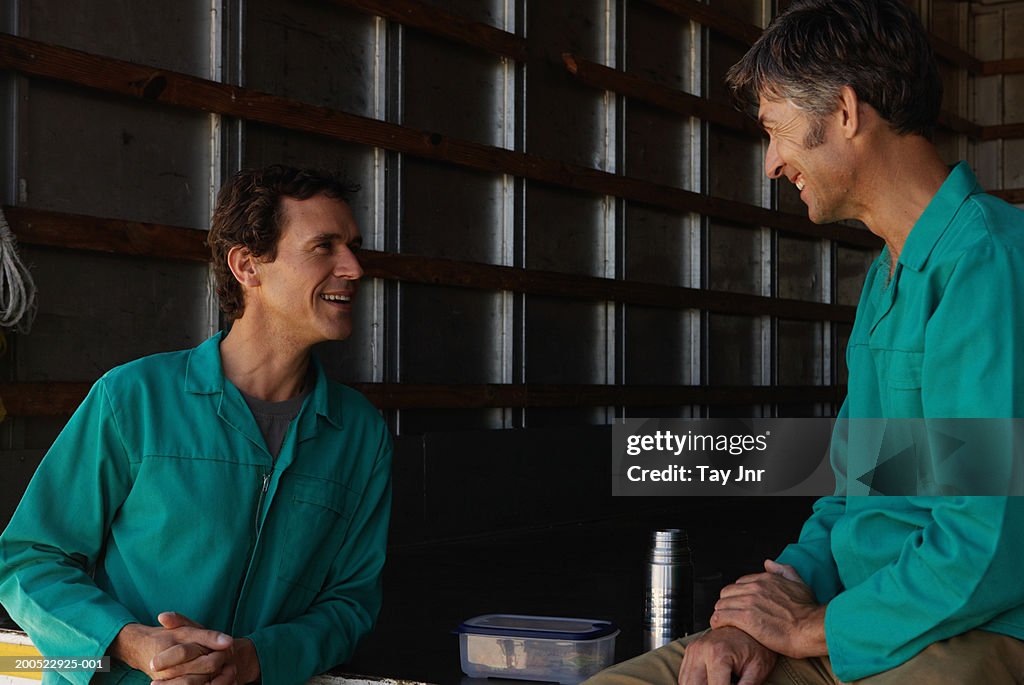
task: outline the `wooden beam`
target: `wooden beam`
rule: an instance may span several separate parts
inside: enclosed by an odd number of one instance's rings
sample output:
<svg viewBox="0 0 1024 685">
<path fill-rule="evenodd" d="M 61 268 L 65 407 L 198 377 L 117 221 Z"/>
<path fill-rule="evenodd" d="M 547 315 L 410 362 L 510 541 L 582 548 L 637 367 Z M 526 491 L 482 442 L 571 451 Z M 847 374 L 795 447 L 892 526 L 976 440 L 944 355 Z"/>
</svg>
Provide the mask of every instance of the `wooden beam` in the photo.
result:
<svg viewBox="0 0 1024 685">
<path fill-rule="evenodd" d="M 368 384 L 351 384 L 380 409 L 538 407 L 574 407 L 623 406 L 640 407 L 686 405 L 796 404 L 803 403 L 839 403 L 845 395 L 846 387 L 830 386 L 770 386 L 736 387 L 679 386 L 551 385 L 462 385 Z"/>
<path fill-rule="evenodd" d="M 966 70 L 970 73 L 976 75 L 982 75 L 984 67 L 982 61 L 958 47 L 934 35 L 930 35 L 929 38 L 933 51 L 937 57 L 955 66 Z"/>
<path fill-rule="evenodd" d="M 981 126 L 950 112 L 944 110 L 939 112 L 938 123 L 940 127 L 958 134 L 966 135 L 975 140 L 981 140 L 985 132 L 985 127 Z"/>
<path fill-rule="evenodd" d="M 594 277 L 547 271 L 541 271 L 445 259 L 362 250 L 359 258 L 368 277 L 436 285 L 498 291 L 511 291 L 551 297 L 620 302 L 641 306 L 681 309 L 692 308 L 730 314 L 757 316 L 765 315 L 798 320 L 829 320 L 848 323 L 854 321 L 854 307 Z M 27 245 L 96 251 L 121 255 L 208 261 L 209 251 L 205 244 L 206 231 L 193 229 L 5 206 L 4 212 L 17 239 Z"/>
<path fill-rule="evenodd" d="M 763 31 L 760 27 L 727 15 L 697 0 L 647 0 L 647 2 L 673 14 L 696 22 L 747 45 L 752 45 L 760 36 Z M 983 63 L 972 55 L 934 35 L 928 36 L 936 56 L 954 65 L 965 69 L 974 74 L 983 74 Z"/>
<path fill-rule="evenodd" d="M 986 141 L 1024 138 L 1024 123 L 1013 123 L 1009 124 L 986 126 L 982 128 L 982 133 L 981 140 Z"/>
<path fill-rule="evenodd" d="M 571 53 L 563 53 L 562 57 L 567 70 L 585 85 L 610 91 L 687 117 L 696 117 L 727 128 L 761 138 L 764 132 L 752 118 L 738 111 L 734 107 L 689 94 L 636 76 L 589 61 Z"/>
<path fill-rule="evenodd" d="M 694 116 L 728 128 L 760 137 L 764 135 L 760 127 L 749 117 L 729 106 L 666 87 L 635 76 L 588 61 L 569 53 L 563 53 L 563 60 L 567 69 L 583 83 L 643 101 L 654 106 L 686 116 Z M 988 127 L 983 127 L 948 111 L 942 111 L 939 115 L 938 125 L 955 133 L 966 135 L 976 140 L 982 139 Z"/>
<path fill-rule="evenodd" d="M 640 306 L 679 309 L 698 309 L 729 314 L 753 316 L 772 316 L 784 319 L 821 321 L 825 320 L 852 323 L 855 315 L 855 307 L 630 281 L 585 276 L 398 254 L 362 251 L 359 257 L 368 276 L 429 284 L 495 290 L 504 290 L 544 296 L 603 301 L 613 301 Z"/>
<path fill-rule="evenodd" d="M 696 0 L 648 0 L 649 3 L 675 14 L 698 22 L 749 45 L 756 41 L 762 32 L 759 27 L 734 19 Z M 981 61 L 959 48 L 935 36 L 929 36 L 932 47 L 937 57 L 977 75 L 984 73 L 985 67 Z M 939 126 L 959 134 L 964 134 L 974 139 L 984 139 L 983 127 L 958 116 L 954 113 L 943 111 L 939 117 Z M 613 87 L 607 88 L 621 93 Z M 1024 63 L 1020 67 L 1024 69 Z"/>
<path fill-rule="evenodd" d="M 38 382 L 36 383 L 0 383 L 0 395 L 8 416 L 26 417 L 57 416 L 70 416 L 85 397 L 91 387 L 91 383 L 51 382 Z"/>
<path fill-rule="evenodd" d="M 761 28 L 727 15 L 697 0 L 646 0 L 651 4 L 680 17 L 691 20 L 747 45 L 753 44 L 762 32 Z"/>
<path fill-rule="evenodd" d="M 557 160 L 448 137 L 291 100 L 282 97 L 39 42 L 0 33 L 0 68 L 12 68 L 31 76 L 46 78 L 146 101 L 216 113 L 349 142 L 387 149 L 490 173 L 509 174 L 557 186 L 604 195 L 610 195 L 669 210 L 699 213 L 728 222 L 775 228 L 781 231 L 875 249 L 880 243 L 875 236 L 865 230 L 837 224 L 815 225 L 803 216 L 784 213 L 562 162 Z"/>
<path fill-rule="evenodd" d="M 415 0 L 326 0 L 333 4 L 381 17 L 444 38 L 522 62 L 528 59 L 528 47 L 525 39 L 487 24 L 470 21 L 458 15 Z M 761 33 L 761 28 L 729 16 L 704 3 L 693 0 L 648 0 L 648 2 L 678 16 L 694 21 L 745 44 L 752 44 Z M 1024 58 L 982 61 L 962 49 L 934 36 L 929 37 L 936 56 L 973 74 L 983 76 L 1024 73 Z M 955 0 L 966 3 L 971 0 Z"/>
<path fill-rule="evenodd" d="M 999 197 L 1012 204 L 1024 204 L 1024 188 L 1017 188 L 1013 189 L 1004 189 L 988 191 L 994 196 Z"/>
<path fill-rule="evenodd" d="M 4 205 L 3 211 L 15 235 L 20 242 L 31 245 L 100 252 L 123 255 L 205 262 L 209 260 L 210 252 L 205 242 L 207 232 L 189 228 L 56 212 Z"/>
<path fill-rule="evenodd" d="M 412 28 L 524 63 L 528 57 L 527 39 L 487 24 L 468 20 L 461 16 L 415 0 L 326 0 L 336 5 L 381 17 Z M 647 0 L 652 4 L 674 14 L 697 22 L 745 44 L 752 44 L 762 32 L 759 27 L 729 16 L 704 3 L 694 0 Z M 931 45 L 937 56 L 976 75 L 991 75 L 1024 73 L 1024 58 L 987 61 L 981 61 L 960 48 L 934 36 L 930 36 Z M 956 0 L 963 3 L 970 0 Z"/>
<path fill-rule="evenodd" d="M 838 403 L 845 397 L 846 386 L 765 386 L 727 387 L 663 385 L 653 386 L 511 384 L 443 385 L 376 383 L 350 383 L 380 409 L 538 407 L 650 406 Z M 0 383 L 0 396 L 10 417 L 53 417 L 70 416 L 88 393 L 91 383 L 46 382 L 42 383 Z"/>
<path fill-rule="evenodd" d="M 489 25 L 468 20 L 458 15 L 415 0 L 327 0 L 335 5 L 382 17 L 412 28 L 521 62 L 527 61 L 527 42 L 523 38 Z"/>
<path fill-rule="evenodd" d="M 1024 58 L 1014 58 L 1010 59 L 998 60 L 983 62 L 982 74 L 987 76 L 994 75 L 1019 74 L 1024 73 Z"/>
</svg>

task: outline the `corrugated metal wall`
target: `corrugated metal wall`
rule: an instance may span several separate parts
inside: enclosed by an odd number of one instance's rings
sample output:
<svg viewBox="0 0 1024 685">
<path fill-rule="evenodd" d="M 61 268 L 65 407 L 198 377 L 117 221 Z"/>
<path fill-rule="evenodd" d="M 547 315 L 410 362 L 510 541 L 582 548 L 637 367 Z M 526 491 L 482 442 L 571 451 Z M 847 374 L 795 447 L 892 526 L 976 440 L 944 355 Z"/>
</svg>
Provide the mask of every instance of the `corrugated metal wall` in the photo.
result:
<svg viewBox="0 0 1024 685">
<path fill-rule="evenodd" d="M 363 283 L 351 340 L 319 350 L 332 376 L 356 384 L 382 408 L 397 436 L 388 598 L 375 641 L 363 646 L 364 663 L 417 669 L 433 648 L 450 658 L 440 630 L 395 650 L 395 636 L 407 637 L 409 613 L 435 628 L 469 609 L 430 585 L 443 575 L 478 574 L 479 585 L 506 559 L 475 557 L 478 547 L 451 541 L 493 539 L 503 530 L 566 540 L 568 549 L 605 545 L 606 555 L 573 559 L 579 566 L 607 561 L 609 548 L 628 540 L 640 546 L 648 522 L 699 527 L 733 551 L 713 560 L 697 549 L 704 570 L 756 566 L 750 534 L 719 524 L 734 502 L 611 498 L 608 424 L 619 416 L 831 415 L 845 390 L 843 354 L 867 265 L 880 247 L 864 230 L 812 225 L 790 183 L 767 182 L 762 171 L 765 140 L 731 111 L 722 77 L 781 3 L 769 0 L 9 0 L 0 9 L 0 196 L 39 286 L 39 316 L 31 335 L 10 335 L 0 360 L 0 395 L 10 415 L 0 424 L 0 525 L 4 525 L 40 458 L 90 383 L 112 366 L 148 353 L 193 346 L 220 325 L 200 244 L 221 179 L 241 167 L 275 162 L 340 169 L 363 187 L 352 204 L 366 247 Z M 1024 2 L 913 0 L 941 47 L 947 96 L 938 144 L 949 162 L 966 156 L 987 187 L 1024 202 Z M 772 527 L 798 527 L 800 506 L 772 504 Z M 528 610 L 559 611 L 549 591 L 515 597 Z M 607 576 L 582 585 L 594 597 L 633 591 L 607 585 Z M 517 568 L 557 568 L 562 560 L 517 558 Z M 448 562 L 425 572 L 417 565 L 439 549 Z M 584 601 L 587 613 L 608 611 L 608 602 Z"/>
<path fill-rule="evenodd" d="M 1019 0 L 1004 2 L 991 0 L 971 4 L 972 27 L 975 38 L 973 52 L 979 59 L 995 63 L 1024 60 L 1024 3 Z M 1024 75 L 1018 68 L 1017 73 L 995 73 L 971 80 L 969 87 L 972 107 L 971 118 L 983 125 L 996 125 L 1024 122 Z M 1019 137 L 980 142 L 972 147 L 970 159 L 984 188 L 1024 189 L 1024 138 Z M 1019 192 L 1013 199 L 1024 205 L 1024 192 Z"/>
<path fill-rule="evenodd" d="M 435 526 L 425 514 L 454 495 L 435 475 L 479 454 L 478 429 L 538 429 L 518 464 L 477 462 L 484 473 L 515 468 L 524 473 L 554 460 L 567 469 L 602 469 L 578 502 L 602 501 L 595 511 L 615 511 L 604 485 L 607 454 L 554 452 L 547 429 L 589 436 L 619 416 L 830 415 L 844 389 L 843 351 L 864 271 L 879 246 L 860 229 L 809 226 L 795 190 L 763 178 L 764 140 L 724 114 L 686 116 L 659 101 L 658 88 L 700 96 L 702 105 L 728 106 L 722 76 L 776 9 L 769 0 L 694 3 L 683 0 L 474 0 L 395 3 L 347 0 L 197 0 L 188 2 L 9 0 L 2 18 L 7 34 L 89 53 L 151 67 L 145 80 L 103 83 L 63 71 L 74 55 L 24 61 L 25 43 L 9 43 L 0 80 L 6 124 L 3 130 L 3 202 L 75 225 L 66 213 L 205 230 L 215 189 L 236 168 L 279 162 L 343 170 L 363 187 L 352 207 L 371 254 L 352 339 L 321 350 L 332 375 L 362 386 L 381 406 L 400 439 L 396 541 L 441 537 L 516 525 L 506 514 Z M 143 355 L 193 345 L 218 327 L 205 264 L 156 248 L 143 257 L 99 253 L 75 242 L 46 246 L 25 222 L 13 222 L 39 287 L 40 315 L 30 336 L 10 335 L 0 366 L 9 418 L 0 425 L 1 521 L 87 383 L 115 364 Z M 1024 74 L 987 75 L 963 58 L 942 63 L 953 127 L 940 133 L 939 145 L 950 162 L 966 155 L 991 189 L 1024 187 L 1020 131 L 987 142 L 978 127 L 1024 122 Z M 1024 2 L 919 1 L 916 5 L 937 37 L 988 62 L 1019 57 Z M 260 95 L 246 111 L 172 87 L 181 74 L 286 98 L 284 105 Z M 540 486 L 529 498 L 539 502 L 553 494 Z M 414 267 L 397 256 L 422 257 Z"/>
<path fill-rule="evenodd" d="M 4 71 L 4 120 L 14 135 L 4 141 L 3 203 L 57 211 L 188 226 L 204 226 L 209 220 L 214 149 L 210 142 L 216 126 L 209 115 L 140 104 L 53 82 L 26 78 Z M 9 351 L 0 358 L 4 379 L 20 382 L 92 382 L 112 366 L 152 352 L 195 345 L 212 330 L 206 266 L 161 259 L 129 259 L 86 252 L 44 249 L 23 243 L 20 256 L 30 266 L 38 291 L 39 312 L 30 336 L 9 336 Z M 39 40 L 206 77 L 211 77 L 211 12 L 207 3 L 65 2 L 12 2 L 5 7 L 6 29 Z M 43 451 L 67 418 L 60 416 L 10 417 L 0 425 L 2 473 L 0 477 L 0 520 L 6 521 Z M 9 406 L 17 397 L 3 397 Z"/>
</svg>

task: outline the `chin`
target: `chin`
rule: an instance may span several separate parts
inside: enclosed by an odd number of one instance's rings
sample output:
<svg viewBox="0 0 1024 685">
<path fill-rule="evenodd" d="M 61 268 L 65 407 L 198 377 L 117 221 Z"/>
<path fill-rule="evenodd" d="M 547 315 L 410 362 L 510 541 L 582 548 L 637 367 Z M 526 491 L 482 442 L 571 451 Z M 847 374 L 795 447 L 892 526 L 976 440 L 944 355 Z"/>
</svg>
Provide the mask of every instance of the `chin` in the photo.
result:
<svg viewBox="0 0 1024 685">
<path fill-rule="evenodd" d="M 327 331 L 323 339 L 333 341 L 343 341 L 349 339 L 354 331 L 350 328 L 343 330 Z"/>
<path fill-rule="evenodd" d="M 830 215 L 824 215 L 816 211 L 809 207 L 808 210 L 808 217 L 811 222 L 818 225 L 827 224 L 836 220 Z"/>
</svg>

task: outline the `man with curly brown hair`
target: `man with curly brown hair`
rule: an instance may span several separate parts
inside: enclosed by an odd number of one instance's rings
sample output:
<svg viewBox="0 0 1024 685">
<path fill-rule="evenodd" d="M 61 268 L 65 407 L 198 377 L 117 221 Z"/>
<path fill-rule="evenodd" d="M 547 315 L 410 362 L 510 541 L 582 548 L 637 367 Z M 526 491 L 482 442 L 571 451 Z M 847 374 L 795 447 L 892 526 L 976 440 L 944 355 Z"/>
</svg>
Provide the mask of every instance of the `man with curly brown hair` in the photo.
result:
<svg viewBox="0 0 1024 685">
<path fill-rule="evenodd" d="M 362 238 L 345 198 L 349 188 L 329 174 L 280 166 L 237 173 L 221 191 L 209 236 L 220 304 L 233 325 L 194 349 L 150 356 L 111 370 L 98 381 L 44 458 L 0 543 L 0 600 L 44 655 L 115 658 L 111 672 L 97 674 L 94 682 L 163 683 L 170 685 L 297 684 L 349 658 L 359 638 L 371 628 L 381 603 L 380 581 L 390 507 L 391 440 L 379 413 L 358 392 L 327 379 L 310 348 L 322 341 L 347 339 L 352 331 L 352 311 L 363 272 L 356 256 Z M 46 672 L 44 681 L 88 684 L 92 672 Z"/>
</svg>

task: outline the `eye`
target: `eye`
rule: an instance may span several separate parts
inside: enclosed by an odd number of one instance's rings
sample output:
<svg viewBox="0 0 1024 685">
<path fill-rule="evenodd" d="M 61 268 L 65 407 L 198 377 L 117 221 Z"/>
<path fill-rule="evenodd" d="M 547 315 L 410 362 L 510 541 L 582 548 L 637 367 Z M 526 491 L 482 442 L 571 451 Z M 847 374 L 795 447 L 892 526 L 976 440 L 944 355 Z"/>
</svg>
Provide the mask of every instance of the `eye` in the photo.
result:
<svg viewBox="0 0 1024 685">
<path fill-rule="evenodd" d="M 319 253 L 324 254 L 331 252 L 332 245 L 330 241 L 325 241 L 315 245 L 314 249 Z"/>
</svg>

